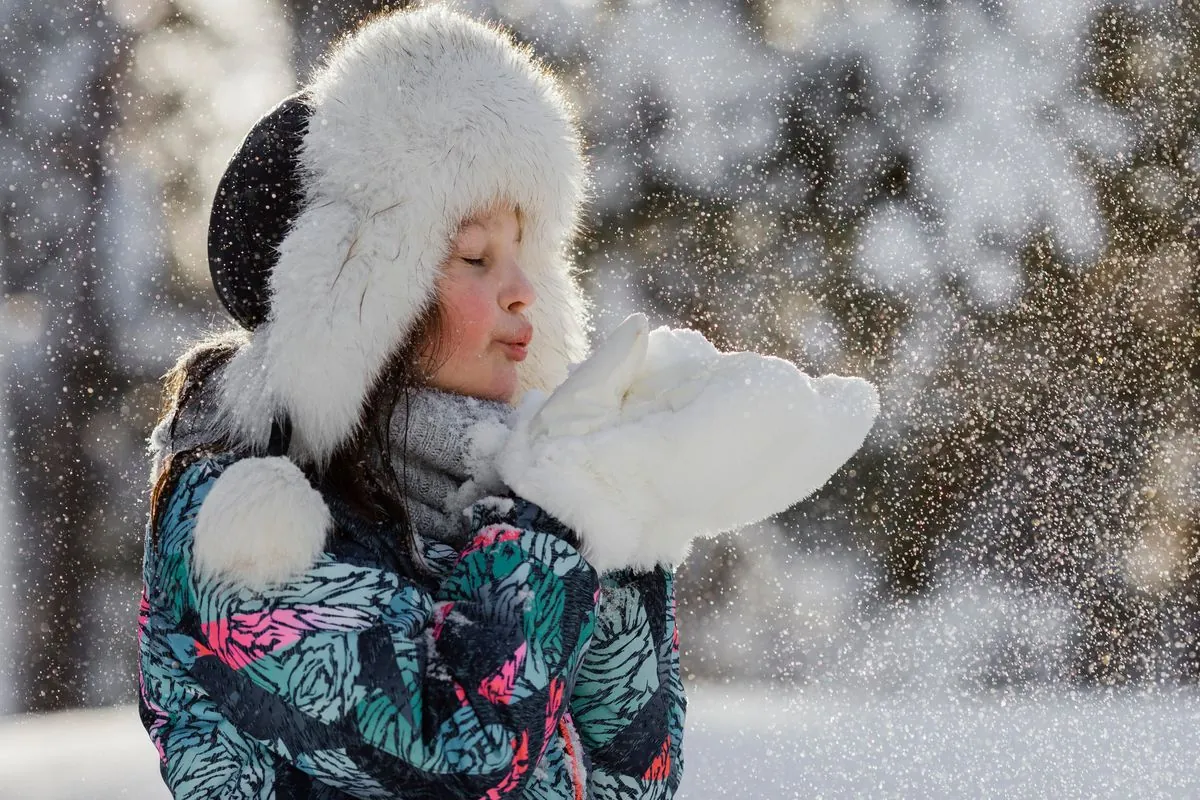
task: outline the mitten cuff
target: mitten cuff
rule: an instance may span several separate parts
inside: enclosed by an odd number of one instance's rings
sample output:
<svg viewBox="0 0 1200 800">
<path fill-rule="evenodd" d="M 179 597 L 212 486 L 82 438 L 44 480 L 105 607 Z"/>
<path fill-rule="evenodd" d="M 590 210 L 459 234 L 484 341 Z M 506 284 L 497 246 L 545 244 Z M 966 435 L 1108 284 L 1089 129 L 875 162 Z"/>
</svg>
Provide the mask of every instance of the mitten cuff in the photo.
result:
<svg viewBox="0 0 1200 800">
<path fill-rule="evenodd" d="M 536 504 L 573 529 L 580 536 L 582 554 L 598 571 L 625 566 L 626 560 L 636 547 L 637 531 L 612 504 L 611 498 L 603 497 L 598 485 L 604 479 L 595 473 L 578 439 L 570 437 L 537 443 L 530 442 L 527 431 L 518 427 L 498 462 L 500 476 L 516 494 Z"/>
</svg>

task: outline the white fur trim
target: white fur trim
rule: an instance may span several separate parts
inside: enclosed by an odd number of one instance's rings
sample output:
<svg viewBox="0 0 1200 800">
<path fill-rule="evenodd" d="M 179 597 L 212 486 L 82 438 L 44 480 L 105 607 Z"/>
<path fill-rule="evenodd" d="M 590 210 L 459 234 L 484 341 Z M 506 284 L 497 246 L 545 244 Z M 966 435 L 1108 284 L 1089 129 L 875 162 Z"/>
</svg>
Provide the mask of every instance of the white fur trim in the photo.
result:
<svg viewBox="0 0 1200 800">
<path fill-rule="evenodd" d="M 271 276 L 271 315 L 225 369 L 223 405 L 228 427 L 250 446 L 265 445 L 273 417 L 285 411 L 293 423 L 292 456 L 323 462 L 358 426 L 362 403 L 388 358 L 406 341 L 419 314 L 435 298 L 435 279 L 461 219 L 501 199 L 519 205 L 524 217 L 522 264 L 538 295 L 527 314 L 536 331 L 526 360 L 519 368 L 521 389 L 554 387 L 566 377 L 567 364 L 585 355 L 587 312 L 565 252 L 586 192 L 583 162 L 572 113 L 551 77 L 503 32 L 437 6 L 378 17 L 340 44 L 307 88 L 313 111 L 303 143 L 306 205 L 279 248 L 279 261 Z"/>
<path fill-rule="evenodd" d="M 244 458 L 230 465 L 212 486 L 199 511 L 194 534 L 193 564 L 197 575 L 232 581 L 240 585 L 260 589 L 272 583 L 293 578 L 313 565 L 323 550 L 332 522 L 329 510 L 322 498 L 295 464 L 285 457 Z"/>
<path fill-rule="evenodd" d="M 171 452 L 170 446 L 171 444 L 170 427 L 175 411 L 173 410 L 162 418 L 152 431 L 148 441 L 148 450 L 152 460 L 149 484 L 153 486 L 157 483 L 164 467 L 166 455 Z"/>
</svg>

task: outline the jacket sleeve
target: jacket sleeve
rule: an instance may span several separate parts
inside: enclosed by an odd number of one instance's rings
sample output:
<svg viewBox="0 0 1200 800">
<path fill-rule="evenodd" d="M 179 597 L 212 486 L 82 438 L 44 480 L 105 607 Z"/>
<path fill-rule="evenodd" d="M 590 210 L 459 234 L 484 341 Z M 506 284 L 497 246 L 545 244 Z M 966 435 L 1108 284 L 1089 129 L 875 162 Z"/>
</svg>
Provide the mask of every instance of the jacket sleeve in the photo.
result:
<svg viewBox="0 0 1200 800">
<path fill-rule="evenodd" d="M 517 502 L 496 499 L 475 508 L 478 533 L 435 592 L 428 592 L 394 573 L 324 557 L 305 574 L 262 592 L 194 578 L 189 564 L 191 537 L 199 507 L 222 465 L 203 460 L 183 473 L 162 517 L 146 576 L 149 607 L 174 610 L 178 629 L 165 635 L 177 665 L 200 690 L 202 705 L 254 747 L 263 748 L 322 783 L 360 797 L 386 795 L 384 787 L 412 798 L 495 798 L 518 797 L 565 710 L 594 621 L 598 590 L 597 575 L 563 534 L 519 526 Z M 172 759 L 195 759 L 195 754 L 173 753 L 171 736 L 156 739 L 168 774 Z M 191 778 L 206 772 L 206 765 L 192 765 Z"/>
<path fill-rule="evenodd" d="M 649 573 L 626 570 L 606 572 L 601 578 L 601 597 L 595 632 L 584 656 L 570 704 L 573 719 L 592 764 L 588 787 L 597 800 L 617 800 L 621 798 L 673 798 L 683 772 L 681 751 L 686 699 L 680 673 L 673 576 L 660 566 Z"/>
</svg>

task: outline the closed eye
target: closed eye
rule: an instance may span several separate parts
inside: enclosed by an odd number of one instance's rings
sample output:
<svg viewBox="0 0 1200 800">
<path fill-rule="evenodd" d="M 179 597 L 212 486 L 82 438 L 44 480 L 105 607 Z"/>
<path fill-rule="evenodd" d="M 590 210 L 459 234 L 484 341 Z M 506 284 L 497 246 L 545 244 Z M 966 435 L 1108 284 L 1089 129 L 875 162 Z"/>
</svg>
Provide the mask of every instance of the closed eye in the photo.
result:
<svg viewBox="0 0 1200 800">
<path fill-rule="evenodd" d="M 481 257 L 479 258 L 472 258 L 462 257 L 461 260 L 473 266 L 481 267 L 485 266 L 485 259 Z"/>
</svg>

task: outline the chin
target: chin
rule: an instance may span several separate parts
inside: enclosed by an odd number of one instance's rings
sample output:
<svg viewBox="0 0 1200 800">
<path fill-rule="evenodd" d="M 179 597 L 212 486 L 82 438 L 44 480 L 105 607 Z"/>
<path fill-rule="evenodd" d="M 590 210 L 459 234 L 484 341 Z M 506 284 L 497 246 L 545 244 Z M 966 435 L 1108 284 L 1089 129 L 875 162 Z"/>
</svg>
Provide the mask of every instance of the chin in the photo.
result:
<svg viewBox="0 0 1200 800">
<path fill-rule="evenodd" d="M 441 371 L 433 376 L 429 383 L 432 388 L 481 399 L 512 404 L 518 393 L 519 382 L 515 366 L 506 359 L 504 364 L 489 364 L 490 370 L 479 368 L 484 365 L 475 364 L 473 369 L 458 369 Z"/>
<path fill-rule="evenodd" d="M 497 401 L 511 404 L 517 393 L 517 389 L 515 381 L 512 384 L 498 390 L 489 398 Z"/>
<path fill-rule="evenodd" d="M 507 403 L 511 403 L 516 396 L 518 383 L 515 376 L 500 378 L 485 385 L 480 385 L 464 393 L 483 399 Z"/>
</svg>

